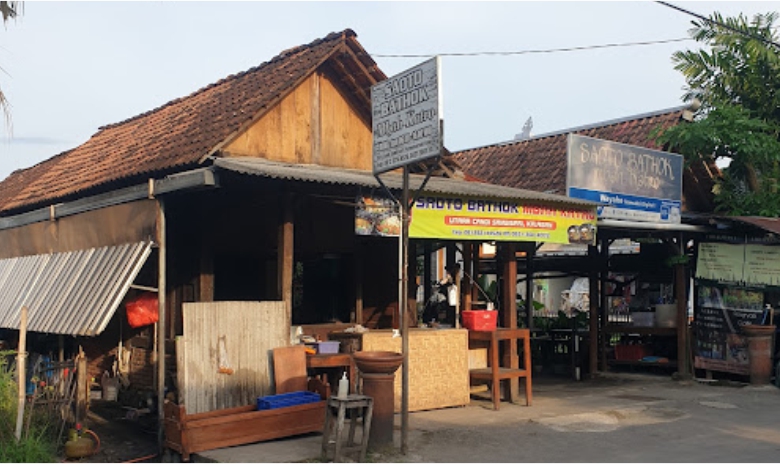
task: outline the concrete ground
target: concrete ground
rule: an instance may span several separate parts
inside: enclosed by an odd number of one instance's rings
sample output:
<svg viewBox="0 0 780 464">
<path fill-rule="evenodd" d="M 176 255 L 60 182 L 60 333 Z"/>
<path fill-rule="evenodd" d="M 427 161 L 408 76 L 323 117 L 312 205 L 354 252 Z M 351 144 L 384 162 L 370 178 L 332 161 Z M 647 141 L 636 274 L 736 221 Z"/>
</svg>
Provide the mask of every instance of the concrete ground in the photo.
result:
<svg viewBox="0 0 780 464">
<path fill-rule="evenodd" d="M 552 382 L 541 379 L 534 384 L 533 407 L 502 402 L 500 411 L 494 411 L 486 395 L 475 396 L 468 407 L 409 413 L 408 454 L 400 454 L 400 415 L 396 415 L 395 447 L 369 452 L 368 461 L 373 462 L 780 462 L 780 389 L 770 385 L 757 387 L 731 383 L 703 383 L 696 381 L 675 381 L 665 376 L 634 374 L 608 374 L 593 380 L 578 382 Z M 319 462 L 321 434 L 311 434 L 306 436 L 204 452 L 194 458 L 201 462 Z"/>
</svg>

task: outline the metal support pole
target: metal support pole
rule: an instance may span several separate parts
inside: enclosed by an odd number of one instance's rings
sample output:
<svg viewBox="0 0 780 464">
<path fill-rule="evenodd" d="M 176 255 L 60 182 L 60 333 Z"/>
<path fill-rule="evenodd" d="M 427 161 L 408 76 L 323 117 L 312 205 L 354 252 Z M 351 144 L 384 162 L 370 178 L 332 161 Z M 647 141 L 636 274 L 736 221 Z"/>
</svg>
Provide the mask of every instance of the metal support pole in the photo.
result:
<svg viewBox="0 0 780 464">
<path fill-rule="evenodd" d="M 158 412 L 158 447 L 161 454 L 164 450 L 164 402 L 165 388 L 166 350 L 165 346 L 166 336 L 166 320 L 167 316 L 166 311 L 166 257 L 167 252 L 166 239 L 166 219 L 164 203 L 162 199 L 158 197 L 157 237 L 158 249 L 158 308 L 159 316 L 157 324 L 157 384 Z"/>
<path fill-rule="evenodd" d="M 409 343 L 408 290 L 408 257 L 409 227 L 409 166 L 403 166 L 403 185 L 401 205 L 402 227 L 402 237 L 401 244 L 402 248 L 401 285 L 401 292 L 399 304 L 401 311 L 402 345 L 403 360 L 402 369 L 402 416 L 401 439 L 401 452 L 406 455 L 408 451 L 409 388 Z"/>
</svg>

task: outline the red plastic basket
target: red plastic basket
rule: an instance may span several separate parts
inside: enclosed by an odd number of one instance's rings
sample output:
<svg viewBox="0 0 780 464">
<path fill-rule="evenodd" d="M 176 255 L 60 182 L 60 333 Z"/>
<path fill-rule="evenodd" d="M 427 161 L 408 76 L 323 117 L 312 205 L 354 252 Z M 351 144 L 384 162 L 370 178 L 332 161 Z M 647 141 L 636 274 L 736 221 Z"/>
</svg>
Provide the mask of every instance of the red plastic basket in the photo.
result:
<svg viewBox="0 0 780 464">
<path fill-rule="evenodd" d="M 615 359 L 619 361 L 637 361 L 649 355 L 648 348 L 644 345 L 637 345 L 615 345 Z"/>
<path fill-rule="evenodd" d="M 462 311 L 463 322 L 463 326 L 469 330 L 480 331 L 492 331 L 496 329 L 497 325 L 497 311 L 479 310 Z"/>
</svg>

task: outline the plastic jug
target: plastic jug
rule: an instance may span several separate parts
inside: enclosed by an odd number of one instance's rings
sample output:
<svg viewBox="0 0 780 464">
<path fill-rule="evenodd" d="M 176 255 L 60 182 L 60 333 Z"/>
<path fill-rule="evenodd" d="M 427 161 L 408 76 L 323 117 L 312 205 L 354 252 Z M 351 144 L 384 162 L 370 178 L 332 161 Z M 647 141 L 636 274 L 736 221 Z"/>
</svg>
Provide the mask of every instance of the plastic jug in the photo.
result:
<svg viewBox="0 0 780 464">
<path fill-rule="evenodd" d="M 339 398 L 346 398 L 349 393 L 349 382 L 345 372 L 344 372 L 341 379 L 339 380 L 337 396 Z"/>
</svg>

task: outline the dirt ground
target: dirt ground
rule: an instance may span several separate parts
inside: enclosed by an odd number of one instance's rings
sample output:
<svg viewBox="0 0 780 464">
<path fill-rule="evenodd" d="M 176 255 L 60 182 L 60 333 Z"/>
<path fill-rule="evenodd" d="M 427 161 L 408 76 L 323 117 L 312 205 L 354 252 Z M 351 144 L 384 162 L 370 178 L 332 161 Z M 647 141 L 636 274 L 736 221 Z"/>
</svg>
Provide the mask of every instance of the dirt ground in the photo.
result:
<svg viewBox="0 0 780 464">
<path fill-rule="evenodd" d="M 151 414 L 140 414 L 135 410 L 124 407 L 119 402 L 99 401 L 92 401 L 85 426 L 97 434 L 100 440 L 100 446 L 96 454 L 89 457 L 66 461 L 69 462 L 160 462 L 157 445 L 157 418 L 156 411 Z"/>
</svg>

